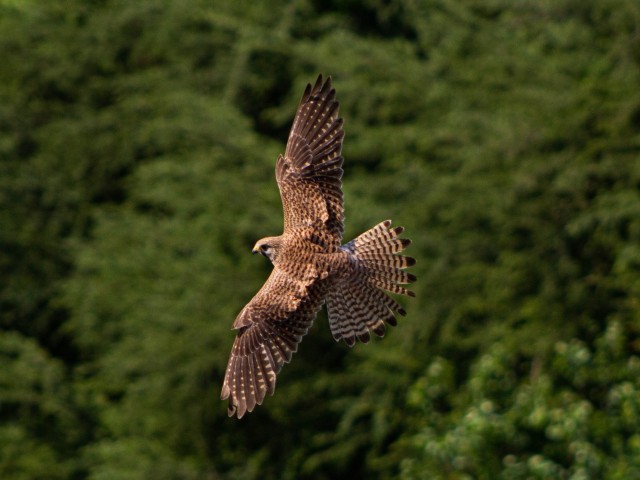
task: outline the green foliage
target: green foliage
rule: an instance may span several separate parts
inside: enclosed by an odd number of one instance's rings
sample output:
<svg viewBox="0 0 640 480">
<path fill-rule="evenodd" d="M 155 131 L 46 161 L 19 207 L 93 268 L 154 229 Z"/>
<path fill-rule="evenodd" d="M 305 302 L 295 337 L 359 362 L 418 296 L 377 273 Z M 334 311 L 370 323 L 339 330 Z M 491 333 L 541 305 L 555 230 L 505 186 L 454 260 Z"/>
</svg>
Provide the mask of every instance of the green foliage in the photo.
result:
<svg viewBox="0 0 640 480">
<path fill-rule="evenodd" d="M 640 8 L 634 0 L 537 2 L 427 0 L 321 2 L 313 0 L 258 2 L 77 1 L 0 2 L 0 352 L 0 477 L 9 479 L 392 478 L 495 478 L 640 478 L 640 88 Z M 276 395 L 242 421 L 230 420 L 218 395 L 231 343 L 233 318 L 266 278 L 270 266 L 248 254 L 254 241 L 281 229 L 281 209 L 273 172 L 302 89 L 320 72 L 333 75 L 345 123 L 346 241 L 386 217 L 406 227 L 418 265 L 417 299 L 407 304 L 408 316 L 382 340 L 350 349 L 331 340 L 323 313 L 280 378 Z"/>
<path fill-rule="evenodd" d="M 0 427 L 0 475 L 7 479 L 25 479 L 36 478 L 59 479 L 67 478 L 70 470 L 70 459 L 73 454 L 73 445 L 83 438 L 83 429 L 79 422 L 77 406 L 73 401 L 70 382 L 59 361 L 52 358 L 32 340 L 14 332 L 0 332 L 0 402 L 3 421 Z"/>
<path fill-rule="evenodd" d="M 461 404 L 456 404 L 444 423 L 438 413 L 438 400 L 454 392 L 433 391 L 432 383 L 439 379 L 432 372 L 443 370 L 442 360 L 434 361 L 422 379 L 413 386 L 409 396 L 409 405 L 421 411 L 427 420 L 419 433 L 411 440 L 416 454 L 402 463 L 403 478 L 503 478 L 507 479 L 532 478 L 634 478 L 640 474 L 640 438 L 637 433 L 640 428 L 640 357 L 627 357 L 624 346 L 631 339 L 620 322 L 612 322 L 602 336 L 596 339 L 593 352 L 580 340 L 556 343 L 553 353 L 544 360 L 537 358 L 532 361 L 528 378 L 517 377 L 512 367 L 523 361 L 500 344 L 474 362 Z"/>
</svg>

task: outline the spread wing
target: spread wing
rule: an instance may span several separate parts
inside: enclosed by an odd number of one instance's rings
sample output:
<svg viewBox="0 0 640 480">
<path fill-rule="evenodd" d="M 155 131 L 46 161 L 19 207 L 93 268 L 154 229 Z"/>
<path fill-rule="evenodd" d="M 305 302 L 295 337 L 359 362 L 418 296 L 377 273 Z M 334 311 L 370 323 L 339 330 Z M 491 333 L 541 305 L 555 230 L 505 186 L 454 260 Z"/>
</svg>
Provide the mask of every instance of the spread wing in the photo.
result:
<svg viewBox="0 0 640 480">
<path fill-rule="evenodd" d="M 275 389 L 276 377 L 284 364 L 289 362 L 299 343 L 310 327 L 318 311 L 324 302 L 325 294 L 321 285 L 313 284 L 314 273 L 309 270 L 301 279 L 296 279 L 280 268 L 275 267 L 267 281 L 261 289 L 239 314 L 233 326 L 239 330 L 233 345 L 225 376 L 221 394 L 221 400 L 229 399 L 228 415 L 232 416 L 237 413 L 238 418 L 253 410 L 256 404 L 261 404 L 267 392 L 272 395 Z"/>
<path fill-rule="evenodd" d="M 318 277 L 314 264 L 290 258 L 286 261 L 280 260 L 261 289 L 237 317 L 233 326 L 238 330 L 227 368 L 221 394 L 222 399 L 229 399 L 228 414 L 241 417 L 263 401 L 267 393 L 273 394 L 277 375 L 284 364 L 289 362 L 299 343 L 310 327 L 326 297 L 326 284 L 316 281 Z M 342 119 L 338 117 L 338 103 L 329 77 L 324 83 L 320 75 L 314 86 L 308 85 L 298 107 L 284 155 L 279 157 L 276 166 L 276 176 L 282 199 L 284 214 L 284 237 L 310 240 L 326 251 L 336 251 L 340 246 L 343 230 L 342 158 L 341 153 L 343 136 Z"/>
<path fill-rule="evenodd" d="M 337 249 L 340 245 L 344 227 L 344 213 L 342 188 L 343 160 L 341 152 L 344 135 L 342 119 L 338 117 L 339 104 L 335 98 L 335 91 L 331 86 L 331 76 L 323 83 L 321 74 L 313 87 L 308 84 L 298 107 L 286 148 L 285 155 L 278 158 L 276 169 L 276 176 L 282 199 L 284 214 L 284 233 L 292 229 L 304 228 L 313 233 L 313 241 L 330 250 Z"/>
</svg>

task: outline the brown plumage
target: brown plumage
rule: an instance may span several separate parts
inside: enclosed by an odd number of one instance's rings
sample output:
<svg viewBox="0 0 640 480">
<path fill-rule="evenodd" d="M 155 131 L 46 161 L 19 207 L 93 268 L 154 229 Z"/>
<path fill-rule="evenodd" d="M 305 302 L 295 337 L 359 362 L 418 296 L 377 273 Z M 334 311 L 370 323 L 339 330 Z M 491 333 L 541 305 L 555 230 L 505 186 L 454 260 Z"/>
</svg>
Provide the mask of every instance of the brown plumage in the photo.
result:
<svg viewBox="0 0 640 480">
<path fill-rule="evenodd" d="M 370 330 L 380 337 L 384 335 L 386 323 L 396 326 L 395 313 L 406 314 L 403 308 L 382 290 L 414 297 L 413 292 L 401 286 L 415 281 L 417 277 L 403 270 L 415 264 L 414 258 L 399 255 L 411 242 L 407 239 L 401 239 L 402 227 L 391 228 L 391 220 L 382 222 L 343 246 L 341 242 L 344 226 L 341 147 L 344 135 L 342 119 L 338 117 L 339 106 L 329 77 L 324 83 L 320 74 L 314 86 L 308 85 L 298 107 L 284 156 L 280 155 L 276 164 L 276 177 L 284 209 L 284 230 L 282 235 L 259 240 L 252 251 L 268 257 L 275 267 L 265 284 L 239 314 L 233 325 L 238 332 L 232 348 L 221 393 L 221 399 L 229 399 L 228 415 L 240 418 L 263 401 L 267 393 L 273 394 L 277 375 L 284 364 L 289 362 L 299 343 L 310 327 L 320 308 L 326 302 L 332 335 L 338 341 L 342 339 L 351 347 L 357 339 L 365 343 L 370 340 Z"/>
</svg>

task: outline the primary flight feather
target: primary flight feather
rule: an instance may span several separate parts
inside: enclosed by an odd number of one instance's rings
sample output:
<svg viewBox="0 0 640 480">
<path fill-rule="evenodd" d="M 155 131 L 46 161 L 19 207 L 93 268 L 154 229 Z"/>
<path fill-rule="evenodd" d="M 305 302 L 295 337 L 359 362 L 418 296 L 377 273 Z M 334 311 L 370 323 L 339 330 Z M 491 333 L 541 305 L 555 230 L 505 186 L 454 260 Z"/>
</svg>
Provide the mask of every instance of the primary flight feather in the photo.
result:
<svg viewBox="0 0 640 480">
<path fill-rule="evenodd" d="M 220 398 L 229 400 L 228 414 L 240 418 L 263 401 L 267 393 L 273 394 L 277 375 L 284 364 L 289 362 L 299 343 L 310 327 L 322 305 L 326 303 L 332 337 L 353 346 L 357 338 L 365 343 L 370 340 L 369 330 L 380 336 L 384 335 L 386 323 L 396 326 L 395 312 L 405 316 L 405 310 L 383 290 L 412 297 L 414 293 L 402 286 L 416 280 L 415 276 L 403 270 L 415 264 L 414 258 L 399 255 L 411 242 L 407 239 L 401 239 L 402 227 L 391 228 L 391 220 L 382 222 L 343 246 L 344 214 L 342 188 L 343 160 L 341 152 L 344 135 L 342 119 L 338 115 L 339 106 L 329 77 L 324 83 L 321 74 L 314 85 L 307 85 L 297 110 L 284 155 L 280 155 L 276 164 L 276 176 L 284 211 L 284 231 L 280 236 L 263 238 L 255 244 L 253 251 L 268 257 L 274 267 L 267 281 L 253 298 L 240 312 L 233 324 L 238 331 L 230 356 Z"/>
</svg>

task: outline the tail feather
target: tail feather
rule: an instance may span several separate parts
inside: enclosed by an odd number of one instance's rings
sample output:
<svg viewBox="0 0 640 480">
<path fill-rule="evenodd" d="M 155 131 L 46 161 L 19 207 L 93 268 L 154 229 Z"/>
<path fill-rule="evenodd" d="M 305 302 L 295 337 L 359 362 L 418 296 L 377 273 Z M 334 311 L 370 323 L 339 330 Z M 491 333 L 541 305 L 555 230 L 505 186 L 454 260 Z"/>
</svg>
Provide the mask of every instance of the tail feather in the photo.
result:
<svg viewBox="0 0 640 480">
<path fill-rule="evenodd" d="M 381 337 L 385 332 L 385 322 L 393 326 L 397 325 L 396 313 L 404 316 L 406 312 L 398 302 L 385 293 L 385 291 L 408 296 L 415 296 L 414 292 L 402 286 L 414 282 L 417 277 L 403 270 L 415 264 L 415 259 L 398 254 L 411 244 L 410 240 L 397 237 L 405 230 L 401 227 L 391 228 L 391 221 L 387 220 L 375 226 L 340 248 L 352 256 L 355 266 L 351 274 L 340 281 L 327 297 L 327 303 L 330 325 L 333 336 L 338 341 L 342 339 L 351 347 L 355 344 L 356 338 L 366 344 L 369 340 L 371 331 Z"/>
<path fill-rule="evenodd" d="M 362 262 L 370 272 L 370 276 L 384 280 L 390 280 L 398 284 L 408 284 L 416 281 L 416 276 L 396 267 L 367 262 Z"/>
<path fill-rule="evenodd" d="M 372 243 L 363 245 L 359 247 L 357 245 L 356 248 L 360 254 L 372 253 L 375 254 L 389 254 L 396 253 L 400 252 L 410 245 L 410 240 L 406 239 L 389 239 L 383 244 L 378 244 Z"/>
<path fill-rule="evenodd" d="M 357 337 L 362 343 L 367 343 L 370 338 L 369 329 L 373 330 L 379 336 L 384 335 L 384 322 L 390 318 L 395 324 L 395 318 L 385 303 L 375 301 L 375 292 L 382 292 L 365 284 L 353 285 L 348 290 L 340 292 L 335 290 L 329 294 L 327 301 L 330 323 L 333 336 L 337 341 L 344 339 L 349 346 L 353 346 Z"/>
<path fill-rule="evenodd" d="M 403 256 L 399 256 L 387 256 L 385 260 L 385 266 L 404 269 L 413 266 L 416 262 L 413 257 Z M 366 253 L 361 255 L 359 253 L 358 257 L 362 262 L 366 264 L 368 262 L 375 263 L 379 258 L 381 254 Z"/>
<path fill-rule="evenodd" d="M 414 292 L 399 285 L 398 285 L 391 280 L 386 280 L 375 277 L 368 277 L 367 282 L 376 287 L 381 288 L 390 292 L 411 297 L 416 297 Z"/>
</svg>

